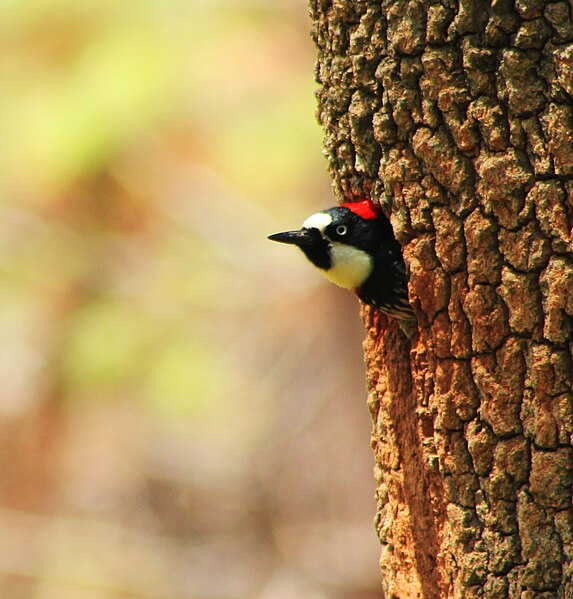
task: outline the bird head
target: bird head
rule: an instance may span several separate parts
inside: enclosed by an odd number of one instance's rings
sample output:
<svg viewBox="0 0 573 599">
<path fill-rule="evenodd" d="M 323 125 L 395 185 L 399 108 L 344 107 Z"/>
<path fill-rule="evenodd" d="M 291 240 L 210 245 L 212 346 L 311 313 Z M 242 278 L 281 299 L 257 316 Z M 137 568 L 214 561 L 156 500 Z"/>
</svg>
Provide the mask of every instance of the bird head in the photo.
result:
<svg viewBox="0 0 573 599">
<path fill-rule="evenodd" d="M 269 236 L 270 240 L 298 246 L 312 263 L 318 268 L 327 279 L 341 287 L 352 290 L 358 290 L 371 274 L 373 267 L 373 254 L 380 237 L 380 211 L 369 199 L 361 202 L 343 204 L 311 215 L 304 221 L 300 230 L 282 232 Z"/>
</svg>

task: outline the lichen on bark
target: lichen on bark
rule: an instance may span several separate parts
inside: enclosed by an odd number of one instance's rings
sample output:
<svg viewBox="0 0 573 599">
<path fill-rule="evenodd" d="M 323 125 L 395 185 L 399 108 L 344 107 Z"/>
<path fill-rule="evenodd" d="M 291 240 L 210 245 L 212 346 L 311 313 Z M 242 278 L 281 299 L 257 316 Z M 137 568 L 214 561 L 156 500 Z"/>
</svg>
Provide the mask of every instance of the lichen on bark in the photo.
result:
<svg viewBox="0 0 573 599">
<path fill-rule="evenodd" d="M 387 318 L 363 307 L 367 336 L 364 343 L 376 465 L 377 529 L 382 545 L 382 583 L 387 597 L 573 598 L 573 453 L 572 329 L 573 315 L 573 2 L 532 0 L 310 0 L 313 34 L 317 46 L 318 118 L 325 131 L 324 147 L 336 195 L 343 201 L 371 195 L 390 216 L 408 267 L 410 298 L 418 316 L 419 334 L 411 345 Z"/>
</svg>

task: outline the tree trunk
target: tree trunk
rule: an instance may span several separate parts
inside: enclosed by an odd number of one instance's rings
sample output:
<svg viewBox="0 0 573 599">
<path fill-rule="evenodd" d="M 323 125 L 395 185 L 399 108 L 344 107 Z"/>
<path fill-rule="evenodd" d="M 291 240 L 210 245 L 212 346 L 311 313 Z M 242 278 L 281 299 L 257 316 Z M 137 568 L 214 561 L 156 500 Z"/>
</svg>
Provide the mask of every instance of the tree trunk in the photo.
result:
<svg viewBox="0 0 573 599">
<path fill-rule="evenodd" d="M 337 195 L 342 201 L 371 195 L 389 213 L 409 270 L 411 300 L 419 318 L 419 335 L 410 343 L 393 322 L 364 306 L 366 364 L 378 487 L 377 529 L 382 545 L 383 586 L 387 597 L 573 598 L 572 436 L 573 432 L 572 369 L 573 264 L 571 229 L 573 218 L 573 3 L 536 0 L 401 0 L 310 0 L 315 40 L 318 46 L 319 118 L 326 132 L 324 146 Z"/>
</svg>

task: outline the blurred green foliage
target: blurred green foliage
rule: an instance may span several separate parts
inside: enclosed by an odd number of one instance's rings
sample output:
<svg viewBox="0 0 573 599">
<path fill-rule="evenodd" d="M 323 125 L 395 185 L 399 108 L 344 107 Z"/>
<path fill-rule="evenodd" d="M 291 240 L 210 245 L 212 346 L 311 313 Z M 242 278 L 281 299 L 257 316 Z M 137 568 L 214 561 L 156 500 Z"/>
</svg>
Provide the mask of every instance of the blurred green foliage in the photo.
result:
<svg viewBox="0 0 573 599">
<path fill-rule="evenodd" d="M 5 143 L 11 140 L 2 165 L 5 191 L 13 189 L 39 194 L 41 189 L 57 190 L 110 164 L 120 153 L 151 133 L 161 134 L 174 128 L 193 134 L 200 143 L 199 153 L 214 164 L 230 182 L 259 197 L 277 195 L 277 189 L 298 191 L 295 181 L 313 176 L 313 169 L 322 164 L 317 154 L 321 137 L 314 120 L 312 71 L 296 69 L 296 62 L 309 59 L 307 34 L 302 20 L 293 20 L 287 4 L 260 3 L 258 10 L 250 8 L 248 3 L 159 0 L 128 2 L 77 0 L 48 2 L 40 0 L 29 2 L 3 2 L 0 9 L 4 32 L 0 74 L 5 83 L 0 101 Z"/>
<path fill-rule="evenodd" d="M 213 599 L 247 597 L 321 598 L 332 588 L 360 589 L 376 580 L 375 536 L 370 529 L 370 468 L 368 415 L 355 399 L 363 393 L 359 324 L 354 300 L 326 288 L 301 257 L 267 242 L 266 235 L 294 225 L 311 211 L 332 202 L 315 114 L 312 46 L 305 0 L 5 0 L 0 3 L 0 281 L 0 524 L 0 598 L 5 599 Z"/>
<path fill-rule="evenodd" d="M 0 10 L 4 31 L 0 75 L 4 92 L 0 98 L 4 147 L 0 181 L 0 196 L 9 221 L 18 229 L 3 266 L 6 279 L 44 304 L 69 302 L 68 294 L 79 295 L 65 320 L 61 373 L 70 389 L 90 392 L 133 382 L 158 409 L 187 405 L 192 412 L 221 385 L 213 385 L 217 350 L 208 327 L 189 327 L 173 335 L 184 308 L 192 312 L 210 306 L 201 318 L 217 318 L 218 309 L 234 310 L 224 299 L 229 281 L 234 285 L 233 300 L 244 304 L 250 282 L 238 280 L 220 258 L 218 245 L 251 242 L 224 230 L 212 239 L 194 236 L 195 220 L 204 216 L 200 207 L 189 216 L 187 206 L 215 201 L 223 207 L 229 196 L 240 197 L 238 211 L 292 209 L 293 198 L 307 193 L 308 182 L 324 171 L 320 151 L 320 132 L 313 117 L 312 51 L 304 20 L 286 4 L 259 4 L 171 0 L 123 1 L 2 2 Z M 138 278 L 129 270 L 142 272 L 137 291 L 124 294 L 125 279 Z"/>
</svg>

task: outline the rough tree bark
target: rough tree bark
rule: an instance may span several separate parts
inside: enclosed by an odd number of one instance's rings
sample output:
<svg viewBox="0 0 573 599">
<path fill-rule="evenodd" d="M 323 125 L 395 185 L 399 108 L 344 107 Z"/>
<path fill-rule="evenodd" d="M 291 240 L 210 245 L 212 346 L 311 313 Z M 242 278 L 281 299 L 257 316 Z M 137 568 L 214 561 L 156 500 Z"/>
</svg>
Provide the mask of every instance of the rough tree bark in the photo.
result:
<svg viewBox="0 0 573 599">
<path fill-rule="evenodd" d="M 310 0 L 314 39 L 318 47 L 319 119 L 325 130 L 324 146 L 337 195 L 342 200 L 371 195 L 390 215 L 410 272 L 410 296 L 419 318 L 419 336 L 410 344 L 394 323 L 364 307 L 363 314 L 367 329 L 365 350 L 377 478 L 377 530 L 383 547 L 381 560 L 385 597 L 573 598 L 572 436 L 573 432 L 572 364 L 573 266 L 571 227 L 573 220 L 573 2 L 533 0 Z"/>
</svg>

